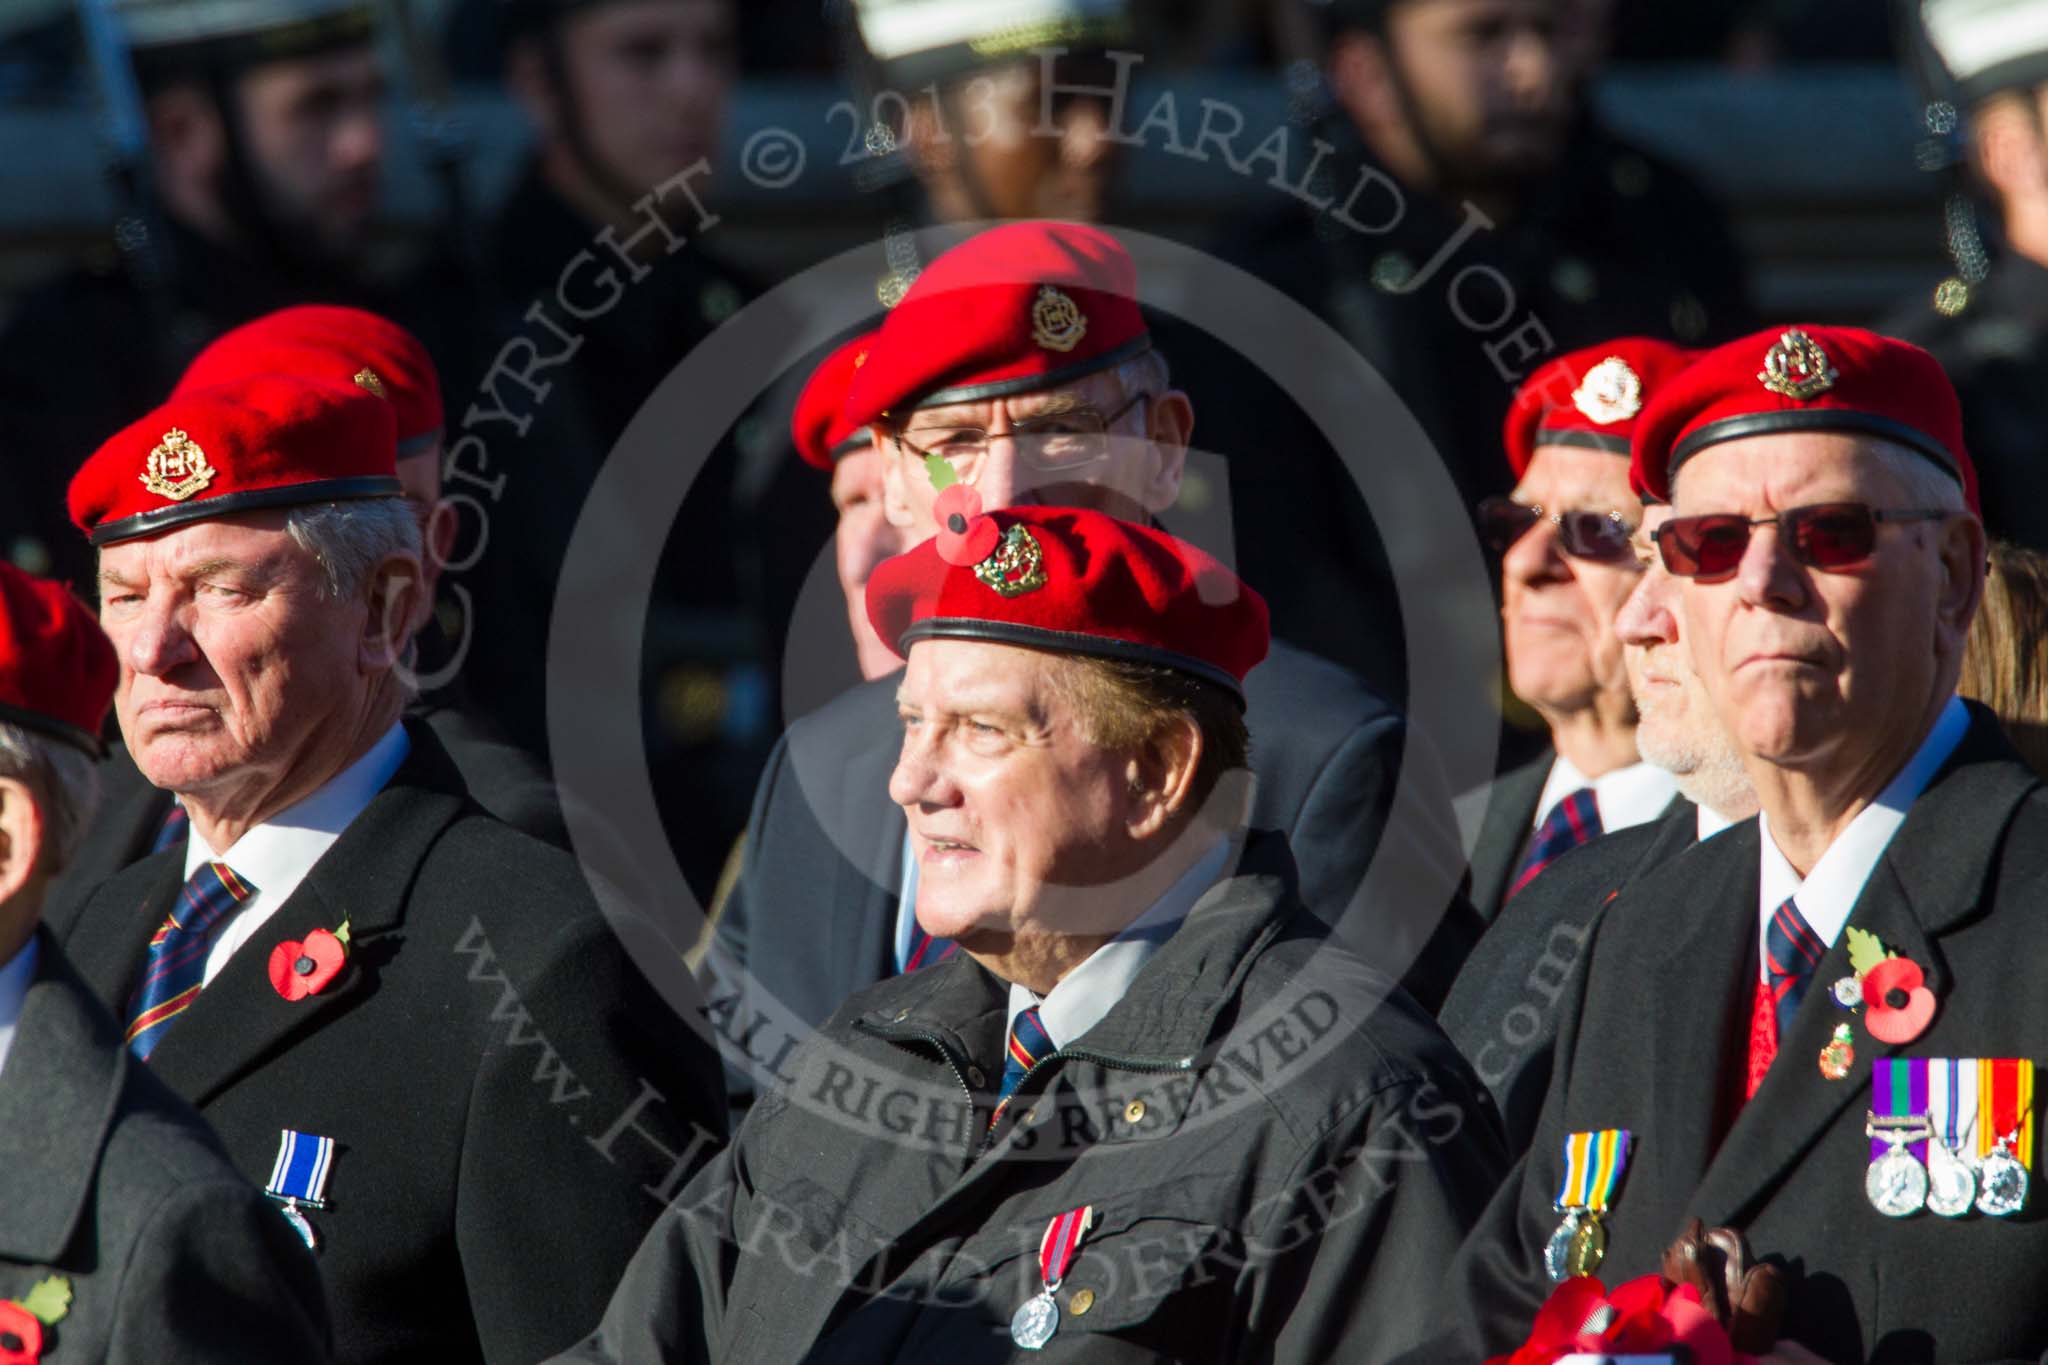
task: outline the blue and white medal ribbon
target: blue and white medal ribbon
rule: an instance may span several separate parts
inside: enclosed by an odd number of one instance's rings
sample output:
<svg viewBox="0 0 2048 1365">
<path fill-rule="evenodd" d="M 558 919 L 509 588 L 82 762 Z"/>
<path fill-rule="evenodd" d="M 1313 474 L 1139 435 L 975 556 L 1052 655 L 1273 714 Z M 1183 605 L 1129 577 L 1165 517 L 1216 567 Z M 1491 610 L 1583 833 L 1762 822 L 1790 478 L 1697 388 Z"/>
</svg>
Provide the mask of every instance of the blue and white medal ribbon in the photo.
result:
<svg viewBox="0 0 2048 1365">
<path fill-rule="evenodd" d="M 265 1193 L 283 1201 L 283 1214 L 310 1250 L 317 1250 L 317 1238 L 314 1228 L 302 1212 L 303 1208 L 326 1209 L 324 1196 L 333 1161 L 336 1140 L 282 1129 L 279 1151 Z"/>
</svg>

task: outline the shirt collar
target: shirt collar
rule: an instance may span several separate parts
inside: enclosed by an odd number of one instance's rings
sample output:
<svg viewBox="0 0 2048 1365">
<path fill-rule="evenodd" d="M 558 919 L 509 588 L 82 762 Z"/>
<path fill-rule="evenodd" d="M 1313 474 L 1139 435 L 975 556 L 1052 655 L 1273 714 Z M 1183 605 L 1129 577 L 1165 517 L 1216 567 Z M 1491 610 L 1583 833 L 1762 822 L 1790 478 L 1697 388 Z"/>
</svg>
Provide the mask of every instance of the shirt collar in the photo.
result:
<svg viewBox="0 0 2048 1365">
<path fill-rule="evenodd" d="M 5 1059 L 10 1049 L 27 992 L 35 979 L 39 957 L 38 936 L 32 932 L 24 944 L 0 970 L 0 1071 L 4 1071 Z"/>
<path fill-rule="evenodd" d="M 1114 938 L 1069 972 L 1048 994 L 1041 998 L 1019 983 L 1010 983 L 1009 1019 L 1035 1004 L 1040 1010 L 1039 1022 L 1056 1047 L 1065 1046 L 1086 1034 L 1116 1005 L 1158 949 L 1176 930 L 1204 893 L 1223 875 L 1236 841 L 1222 840 L 1176 881 L 1163 896 Z"/>
<path fill-rule="evenodd" d="M 1696 805 L 1696 818 L 1697 840 L 1702 842 L 1734 826 L 1736 822 L 1703 805 Z"/>
<path fill-rule="evenodd" d="M 1831 947 L 1841 933 L 1867 881 L 1912 806 L 1962 740 L 1969 727 L 1969 711 L 1960 698 L 1952 697 L 1911 759 L 1835 839 L 1803 880 L 1775 844 L 1766 814 L 1760 815 L 1759 947 L 1770 915 L 1787 899 L 1794 899 L 1802 916 L 1822 941 Z"/>
<path fill-rule="evenodd" d="M 188 879 L 203 861 L 223 861 L 259 892 L 295 886 L 388 783 L 409 753 L 410 741 L 402 722 L 395 723 L 365 754 L 306 797 L 246 832 L 228 849 L 215 853 L 196 832 L 187 840 L 185 874 Z"/>
<path fill-rule="evenodd" d="M 1665 770 L 1643 761 L 1612 770 L 1595 779 L 1587 778 L 1561 753 L 1555 759 L 1536 808 L 1532 828 L 1539 828 L 1560 800 L 1587 786 L 1593 790 L 1603 833 L 1611 833 L 1655 820 L 1665 812 L 1678 791 L 1675 777 Z"/>
</svg>

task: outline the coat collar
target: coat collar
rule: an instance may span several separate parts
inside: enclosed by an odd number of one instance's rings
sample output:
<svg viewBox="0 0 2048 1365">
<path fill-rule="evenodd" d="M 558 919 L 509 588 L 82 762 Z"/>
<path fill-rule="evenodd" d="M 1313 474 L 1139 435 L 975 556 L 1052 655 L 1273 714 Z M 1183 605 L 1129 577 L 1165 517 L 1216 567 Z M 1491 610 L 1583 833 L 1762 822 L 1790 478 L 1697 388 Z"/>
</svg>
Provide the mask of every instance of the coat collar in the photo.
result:
<svg viewBox="0 0 2048 1365">
<path fill-rule="evenodd" d="M 1180 929 L 1162 944 L 1130 990 L 1084 1038 L 1089 1054 L 1151 1068 L 1184 1069 L 1214 1040 L 1221 1017 L 1235 1000 L 1260 948 L 1282 933 L 1314 923 L 1300 909 L 1297 872 L 1283 836 L 1256 831 L 1247 838 L 1235 868 L 1199 899 Z M 998 1021 L 1007 1008 L 1007 985 L 963 953 L 945 963 L 883 983 L 858 1021 L 863 1030 L 882 1037 L 905 1040 L 937 1033 L 950 1039 L 969 1056 L 993 1055 L 984 1034 L 991 1011 Z"/>
<path fill-rule="evenodd" d="M 412 750 L 397 774 L 320 859 L 257 937 L 236 951 L 151 1056 L 151 1069 L 191 1102 L 202 1105 L 261 1058 L 368 993 L 379 965 L 394 953 L 415 871 L 444 830 L 468 808 L 466 792 L 452 761 L 427 726 L 408 720 Z M 77 951 L 80 971 L 102 1000 L 120 1013 L 151 936 L 182 882 L 182 851 L 173 849 L 151 856 L 110 880 L 83 910 L 68 941 Z M 273 946 L 346 921 L 351 927 L 350 965 L 325 991 L 297 1002 L 287 1002 L 269 985 L 268 958 Z"/>
<path fill-rule="evenodd" d="M 7 1066 L 7 1102 L 0 1128 L 0 1217 L 0 1260 L 34 1264 L 58 1263 L 74 1240 L 91 1202 L 101 1153 L 118 1113 L 130 1062 L 115 1027 L 46 931 L 39 930 L 39 966 L 27 996 Z"/>
<path fill-rule="evenodd" d="M 1991 713 L 1972 703 L 1971 727 L 1950 759 L 1912 808 L 1858 899 L 1848 924 L 1873 933 L 1888 947 L 1920 965 L 1938 1001 L 1955 985 L 1938 943 L 1942 935 L 1979 912 L 2006 827 L 2038 781 L 2014 753 Z M 1867 1104 L 1872 1062 L 1906 1049 L 1879 1043 L 1857 1027 L 1855 1068 L 1847 1082 L 1829 1082 L 1820 1075 L 1815 1061 L 1843 1016 L 1829 998 L 1828 984 L 1851 972 L 1845 931 L 1823 960 L 1774 1064 L 1704 1171 L 1691 1210 L 1710 1223 L 1739 1225 L 1837 1116 L 1857 1103 Z M 1746 943 L 1754 938 L 1757 834 L 1752 824 L 1745 833 L 1747 897 L 1726 895 L 1716 903 L 1743 912 L 1728 934 L 1743 937 L 1741 984 L 1731 998 L 1746 1017 L 1754 968 Z"/>
</svg>

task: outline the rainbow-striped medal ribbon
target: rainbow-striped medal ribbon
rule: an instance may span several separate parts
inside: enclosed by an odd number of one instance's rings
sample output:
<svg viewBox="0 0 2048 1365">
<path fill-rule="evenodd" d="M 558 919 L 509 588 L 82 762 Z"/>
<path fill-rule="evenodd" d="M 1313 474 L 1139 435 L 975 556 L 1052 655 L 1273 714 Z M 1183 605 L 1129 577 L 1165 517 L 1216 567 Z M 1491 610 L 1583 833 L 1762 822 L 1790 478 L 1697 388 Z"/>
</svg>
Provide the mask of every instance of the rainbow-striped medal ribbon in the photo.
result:
<svg viewBox="0 0 2048 1365">
<path fill-rule="evenodd" d="M 1565 1216 L 1545 1248 L 1545 1269 L 1554 1282 L 1594 1273 L 1604 1256 L 1608 1237 L 1601 1222 L 1623 1178 L 1630 1157 L 1632 1138 L 1630 1130 L 1614 1129 L 1569 1134 L 1564 1143 L 1564 1175 L 1553 1207 Z"/>
</svg>

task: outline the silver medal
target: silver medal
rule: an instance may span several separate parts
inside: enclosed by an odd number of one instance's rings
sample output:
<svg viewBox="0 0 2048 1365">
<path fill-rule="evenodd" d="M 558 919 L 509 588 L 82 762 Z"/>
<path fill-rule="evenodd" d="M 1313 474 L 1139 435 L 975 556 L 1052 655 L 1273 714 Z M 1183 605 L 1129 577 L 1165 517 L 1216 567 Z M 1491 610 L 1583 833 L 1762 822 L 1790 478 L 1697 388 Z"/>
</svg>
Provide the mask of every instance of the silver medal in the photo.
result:
<svg viewBox="0 0 2048 1365">
<path fill-rule="evenodd" d="M 1571 1254 L 1581 1221 L 1581 1211 L 1575 1207 L 1565 1211 L 1565 1217 L 1546 1245 L 1543 1256 L 1546 1272 L 1553 1283 L 1561 1283 L 1571 1277 Z"/>
<path fill-rule="evenodd" d="M 1928 1172 L 1902 1144 L 1895 1143 L 1887 1153 L 1871 1163 L 1866 1174 L 1866 1194 L 1871 1204 L 1880 1212 L 1891 1217 L 1905 1217 L 1917 1212 L 1925 1205 L 1928 1187 Z"/>
<path fill-rule="evenodd" d="M 1010 1326 L 1010 1335 L 1013 1342 L 1020 1349 L 1034 1351 L 1041 1349 L 1052 1339 L 1058 1328 L 1060 1314 L 1051 1292 L 1045 1291 L 1028 1300 L 1013 1316 Z"/>
<path fill-rule="evenodd" d="M 2004 1140 L 2000 1140 L 1995 1149 L 1984 1157 L 1979 1174 L 1979 1190 L 1975 1206 L 1987 1215 L 2003 1217 L 2019 1212 L 2025 1204 L 2029 1180 L 2028 1168 L 2012 1154 Z"/>
<path fill-rule="evenodd" d="M 1930 1140 L 1928 1147 L 1928 1188 L 1925 1207 L 1943 1217 L 1959 1217 L 1968 1213 L 1976 1198 L 1976 1173 L 1945 1143 L 1937 1138 Z"/>
<path fill-rule="evenodd" d="M 295 1201 L 287 1201 L 282 1207 L 281 1212 L 287 1221 L 294 1229 L 309 1251 L 318 1253 L 318 1239 L 314 1227 L 301 1211 Z"/>
</svg>

